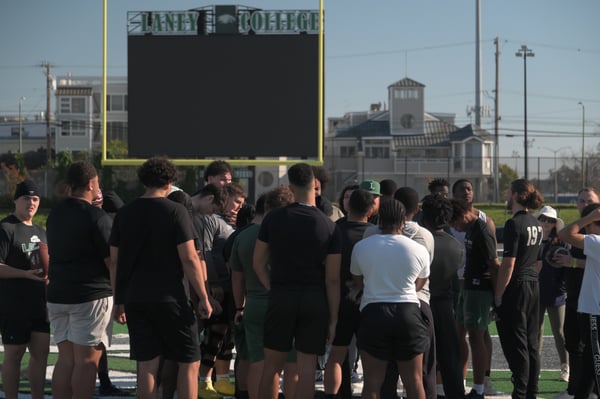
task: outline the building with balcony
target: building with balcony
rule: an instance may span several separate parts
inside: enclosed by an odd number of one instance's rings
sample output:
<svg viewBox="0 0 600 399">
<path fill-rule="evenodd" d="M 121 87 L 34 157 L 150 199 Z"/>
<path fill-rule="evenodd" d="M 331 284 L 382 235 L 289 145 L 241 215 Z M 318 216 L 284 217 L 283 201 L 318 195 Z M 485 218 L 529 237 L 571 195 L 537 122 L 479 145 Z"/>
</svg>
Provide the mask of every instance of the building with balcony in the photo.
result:
<svg viewBox="0 0 600 399">
<path fill-rule="evenodd" d="M 477 201 L 493 200 L 493 172 L 494 136 L 474 125 L 461 127 L 455 126 L 455 114 L 426 112 L 424 108 L 425 85 L 407 77 L 388 86 L 388 107 L 373 103 L 368 111 L 350 112 L 341 117 L 328 118 L 324 150 L 325 166 L 331 177 L 327 194 L 333 198 L 348 184 L 367 179 L 394 179 L 399 186 L 410 186 L 424 195 L 427 191 L 427 185 L 433 178 L 444 177 L 451 183 L 463 177 L 473 181 Z"/>
<path fill-rule="evenodd" d="M 102 144 L 101 120 L 102 116 L 102 77 L 58 77 L 56 89 L 56 122 L 58 126 L 56 137 L 55 146 L 57 153 L 66 150 L 73 152 L 86 151 L 100 151 Z M 106 114 L 107 140 L 109 142 L 116 139 L 127 142 L 127 111 L 128 107 L 127 86 L 127 79 L 123 77 L 109 77 L 107 81 L 107 110 Z"/>
</svg>

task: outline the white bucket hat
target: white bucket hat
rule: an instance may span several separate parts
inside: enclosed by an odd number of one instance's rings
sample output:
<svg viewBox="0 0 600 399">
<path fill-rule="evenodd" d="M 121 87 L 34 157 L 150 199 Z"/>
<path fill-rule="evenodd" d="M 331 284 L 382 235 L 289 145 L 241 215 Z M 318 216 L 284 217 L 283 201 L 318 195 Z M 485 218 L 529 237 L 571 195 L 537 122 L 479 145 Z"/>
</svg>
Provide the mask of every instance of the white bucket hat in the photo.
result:
<svg viewBox="0 0 600 399">
<path fill-rule="evenodd" d="M 537 216 L 538 220 L 541 215 L 546 217 L 556 219 L 556 230 L 559 231 L 564 228 L 565 225 L 563 220 L 562 219 L 558 217 L 556 209 L 550 206 L 543 206 Z"/>
</svg>

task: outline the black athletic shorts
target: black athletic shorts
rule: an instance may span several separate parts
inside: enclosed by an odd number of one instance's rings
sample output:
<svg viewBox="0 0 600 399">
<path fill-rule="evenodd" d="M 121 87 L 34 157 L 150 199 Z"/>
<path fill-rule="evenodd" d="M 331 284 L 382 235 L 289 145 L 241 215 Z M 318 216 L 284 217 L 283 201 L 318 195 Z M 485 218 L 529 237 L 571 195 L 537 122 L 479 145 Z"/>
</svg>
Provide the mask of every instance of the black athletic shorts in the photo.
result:
<svg viewBox="0 0 600 399">
<path fill-rule="evenodd" d="M 359 327 L 360 317 L 360 313 L 359 306 L 353 301 L 343 297 L 340 302 L 337 325 L 334 339 L 332 343 L 333 346 L 349 346 L 354 335 L 356 334 Z"/>
<path fill-rule="evenodd" d="M 325 352 L 325 347 L 329 318 L 328 304 L 324 289 L 278 289 L 270 291 L 267 311 L 265 316 L 264 335 L 264 347 L 281 352 L 289 352 L 293 345 L 298 352 L 321 355 Z"/>
<path fill-rule="evenodd" d="M 5 315 L 0 315 L 0 332 L 2 337 L 2 341 L 4 344 L 15 345 L 23 345 L 30 342 L 32 332 L 46 333 L 50 333 L 50 325 L 46 318 L 34 319 L 18 319 Z"/>
<path fill-rule="evenodd" d="M 189 363 L 200 360 L 200 346 L 196 318 L 191 303 L 154 303 L 152 304 L 127 304 L 125 308 L 130 339 L 130 359 L 140 361 L 148 361 L 160 355 L 169 360 L 185 363 Z"/>
<path fill-rule="evenodd" d="M 204 322 L 205 327 L 215 324 L 229 324 L 233 325 L 233 319 L 236 313 L 234 300 L 232 291 L 225 291 L 223 299 L 220 303 L 222 308 L 222 312 L 218 314 L 213 313 L 209 319 Z"/>
<path fill-rule="evenodd" d="M 407 361 L 426 351 L 429 345 L 428 321 L 422 314 L 419 304 L 415 303 L 371 303 L 362 310 L 358 338 L 358 345 L 360 349 L 381 360 L 394 361 Z"/>
</svg>

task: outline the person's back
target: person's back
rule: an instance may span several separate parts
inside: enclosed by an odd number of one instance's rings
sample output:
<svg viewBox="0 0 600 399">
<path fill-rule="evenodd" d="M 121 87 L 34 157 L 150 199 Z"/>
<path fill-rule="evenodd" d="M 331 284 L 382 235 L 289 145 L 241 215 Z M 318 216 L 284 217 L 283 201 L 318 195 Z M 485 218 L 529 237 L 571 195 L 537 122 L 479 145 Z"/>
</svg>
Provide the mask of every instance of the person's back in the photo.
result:
<svg viewBox="0 0 600 399">
<path fill-rule="evenodd" d="M 117 297 L 122 299 L 124 303 L 155 302 L 173 302 L 185 300 L 184 286 L 182 282 L 183 274 L 181 263 L 177 250 L 177 245 L 187 238 L 180 227 L 183 219 L 189 218 L 188 212 L 182 205 L 165 198 L 139 198 L 122 208 L 115 219 L 118 235 L 114 238 L 129 237 L 137 237 L 137 240 L 123 240 L 119 246 L 119 254 L 122 260 L 117 270 L 118 280 L 121 284 L 117 285 Z M 125 281 L 136 282 L 125 285 Z"/>
<path fill-rule="evenodd" d="M 270 242 L 271 254 L 270 262 L 271 268 L 271 284 L 273 289 L 301 288 L 307 285 L 322 287 L 324 283 L 324 273 L 323 262 L 333 235 L 335 231 L 335 224 L 317 208 L 299 203 L 295 203 L 269 213 L 265 218 L 259 239 Z"/>
<path fill-rule="evenodd" d="M 177 392 L 179 398 L 191 399 L 198 397 L 198 373 L 200 354 L 197 321 L 187 288 L 188 284 L 198 297 L 197 317 L 208 318 L 212 312 L 205 286 L 206 277 L 194 243 L 195 235 L 188 210 L 182 205 L 167 198 L 172 189 L 172 183 L 177 180 L 177 170 L 174 164 L 165 158 L 150 158 L 138 170 L 138 178 L 145 188 L 143 196 L 121 209 L 115 219 L 110 239 L 111 266 L 116 268 L 115 320 L 121 323 L 127 322 L 130 338 L 130 358 L 137 361 L 138 395 L 144 398 L 157 397 L 157 374 L 161 357 L 178 363 Z"/>
<path fill-rule="evenodd" d="M 286 207 L 269 213 L 263 220 L 253 255 L 253 267 L 261 282 L 270 292 L 267 314 L 264 325 L 264 365 L 259 394 L 263 398 L 269 397 L 276 398 L 279 387 L 279 376 L 288 351 L 294 347 L 297 351 L 297 362 L 300 372 L 296 392 L 298 398 L 314 396 L 314 377 L 317 355 L 324 353 L 326 343 L 331 341 L 335 334 L 339 304 L 339 284 L 341 240 L 337 227 L 326 215 L 316 208 L 315 197 L 315 178 L 310 166 L 304 162 L 292 166 L 288 171 L 290 186 L 297 202 Z"/>
<path fill-rule="evenodd" d="M 58 303 L 79 303 L 111 295 L 109 276 L 104 260 L 109 256 L 107 244 L 111 226 L 110 217 L 102 210 L 78 198 L 67 198 L 50 212 L 47 222 L 48 245 L 51 251 L 49 272 L 48 301 Z M 84 269 L 81 264 L 86 264 Z"/>
</svg>

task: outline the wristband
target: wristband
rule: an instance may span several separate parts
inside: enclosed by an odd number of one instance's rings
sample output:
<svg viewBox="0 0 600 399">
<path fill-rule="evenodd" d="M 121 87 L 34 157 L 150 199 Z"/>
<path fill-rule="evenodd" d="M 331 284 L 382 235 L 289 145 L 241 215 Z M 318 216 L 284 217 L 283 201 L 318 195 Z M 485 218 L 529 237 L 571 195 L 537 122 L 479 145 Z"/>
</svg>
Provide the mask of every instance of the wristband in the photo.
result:
<svg viewBox="0 0 600 399">
<path fill-rule="evenodd" d="M 577 268 L 577 262 L 576 258 L 572 258 L 571 265 L 572 268 Z"/>
</svg>

